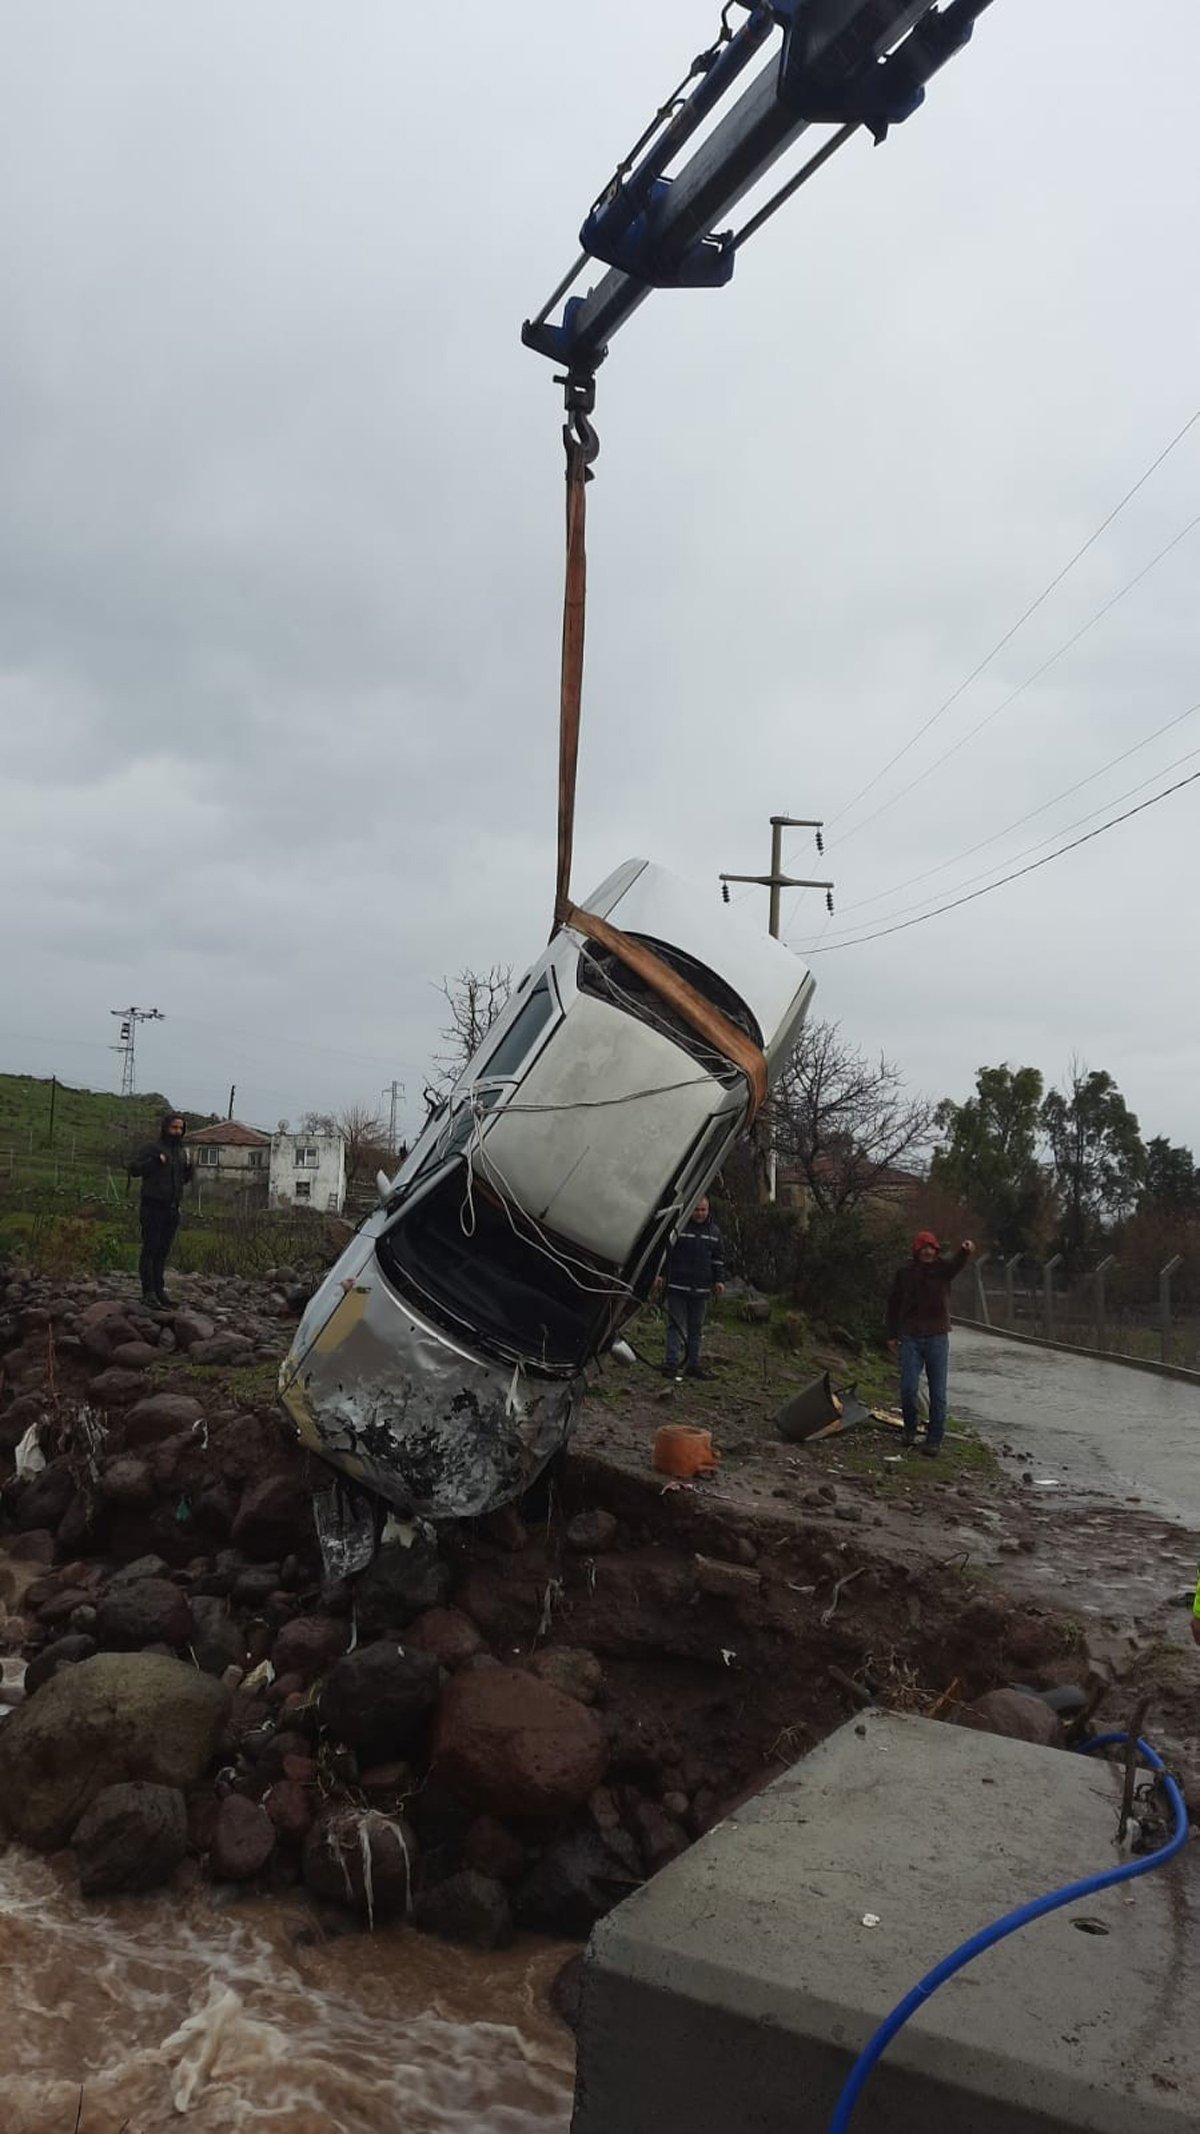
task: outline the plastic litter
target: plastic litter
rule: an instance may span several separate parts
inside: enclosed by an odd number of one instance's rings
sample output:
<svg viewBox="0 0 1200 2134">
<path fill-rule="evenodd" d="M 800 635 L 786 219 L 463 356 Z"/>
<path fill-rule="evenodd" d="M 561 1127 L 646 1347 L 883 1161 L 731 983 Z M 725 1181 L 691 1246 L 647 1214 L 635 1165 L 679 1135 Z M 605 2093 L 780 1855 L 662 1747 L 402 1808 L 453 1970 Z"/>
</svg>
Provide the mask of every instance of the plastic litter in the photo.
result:
<svg viewBox="0 0 1200 2134">
<path fill-rule="evenodd" d="M 27 1480 L 45 1470 L 46 1462 L 39 1440 L 39 1425 L 35 1422 L 30 1424 L 17 1446 L 15 1454 L 15 1476 L 17 1480 Z"/>
</svg>

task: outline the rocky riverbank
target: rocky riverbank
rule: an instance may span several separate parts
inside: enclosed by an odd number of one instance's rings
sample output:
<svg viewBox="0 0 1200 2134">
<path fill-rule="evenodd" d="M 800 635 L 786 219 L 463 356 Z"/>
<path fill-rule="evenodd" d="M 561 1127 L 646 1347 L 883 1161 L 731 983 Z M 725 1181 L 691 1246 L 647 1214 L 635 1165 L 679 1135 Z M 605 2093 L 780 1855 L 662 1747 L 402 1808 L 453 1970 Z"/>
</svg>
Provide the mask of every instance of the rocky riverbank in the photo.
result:
<svg viewBox="0 0 1200 2134">
<path fill-rule="evenodd" d="M 56 1282 L 12 1272 L 0 1284 L 0 1642 L 10 1714 L 0 1722 L 0 1824 L 29 1847 L 69 1851 L 86 1896 L 205 1878 L 251 1890 L 296 1891 L 371 1925 L 402 1915 L 447 1938 L 498 1948 L 524 1927 L 573 1937 L 873 1693 L 906 1710 L 957 1710 L 1009 1679 L 1059 1681 L 1082 1670 L 1076 1626 L 888 1547 L 871 1502 L 818 1481 L 809 1510 L 787 1525 L 677 1489 L 586 1457 L 572 1461 L 531 1503 L 437 1535 L 390 1520 L 371 1563 L 350 1580 L 325 1576 L 311 1502 L 330 1476 L 297 1448 L 273 1394 L 275 1373 L 308 1290 L 296 1269 L 257 1281 L 191 1280 L 179 1309 L 147 1314 L 126 1278 Z"/>
</svg>

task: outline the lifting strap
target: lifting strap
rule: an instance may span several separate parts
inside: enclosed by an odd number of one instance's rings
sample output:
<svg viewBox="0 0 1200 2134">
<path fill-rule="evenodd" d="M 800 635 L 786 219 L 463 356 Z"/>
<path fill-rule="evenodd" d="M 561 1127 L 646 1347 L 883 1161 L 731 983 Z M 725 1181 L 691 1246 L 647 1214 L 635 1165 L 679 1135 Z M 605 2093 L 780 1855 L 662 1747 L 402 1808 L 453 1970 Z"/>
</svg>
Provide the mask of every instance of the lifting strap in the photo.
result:
<svg viewBox="0 0 1200 2134">
<path fill-rule="evenodd" d="M 768 1094 L 767 1062 L 761 1048 L 685 979 L 646 946 L 573 903 L 570 894 L 581 716 L 586 602 L 586 486 L 599 445 L 589 417 L 594 405 L 594 379 L 563 379 L 568 419 L 563 432 L 566 455 L 566 559 L 562 645 L 555 929 L 566 926 L 607 950 L 637 974 L 715 1050 L 745 1076 L 750 1096 L 749 1120 L 759 1112 Z"/>
</svg>

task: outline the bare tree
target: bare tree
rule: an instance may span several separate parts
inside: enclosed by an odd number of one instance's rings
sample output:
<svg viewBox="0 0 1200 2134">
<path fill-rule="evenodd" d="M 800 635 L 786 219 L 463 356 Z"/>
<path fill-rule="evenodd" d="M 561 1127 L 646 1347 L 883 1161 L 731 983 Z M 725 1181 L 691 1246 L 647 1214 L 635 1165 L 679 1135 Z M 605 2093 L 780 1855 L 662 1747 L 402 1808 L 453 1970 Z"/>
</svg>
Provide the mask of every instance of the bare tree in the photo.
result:
<svg viewBox="0 0 1200 2134">
<path fill-rule="evenodd" d="M 854 1208 L 888 1182 L 890 1172 L 928 1147 L 935 1106 L 906 1093 L 899 1071 L 881 1055 L 873 1061 L 844 1039 L 837 1024 L 808 1023 L 773 1097 L 775 1144 L 781 1160 L 799 1170 L 813 1205 L 823 1213 L 837 1215 Z"/>
<path fill-rule="evenodd" d="M 449 1007 L 450 1020 L 439 1033 L 443 1049 L 434 1055 L 431 1086 L 426 1095 L 436 1101 L 455 1083 L 509 1000 L 512 988 L 512 967 L 495 965 L 482 974 L 466 968 L 453 980 L 444 980 L 440 989 Z"/>
<path fill-rule="evenodd" d="M 347 1184 L 353 1185 L 363 1178 L 373 1178 L 380 1168 L 389 1171 L 393 1168 L 392 1154 L 388 1147 L 388 1126 L 373 1107 L 363 1102 L 354 1102 L 336 1114 L 311 1111 L 305 1114 L 301 1122 L 301 1132 L 341 1137 L 345 1145 Z"/>
</svg>

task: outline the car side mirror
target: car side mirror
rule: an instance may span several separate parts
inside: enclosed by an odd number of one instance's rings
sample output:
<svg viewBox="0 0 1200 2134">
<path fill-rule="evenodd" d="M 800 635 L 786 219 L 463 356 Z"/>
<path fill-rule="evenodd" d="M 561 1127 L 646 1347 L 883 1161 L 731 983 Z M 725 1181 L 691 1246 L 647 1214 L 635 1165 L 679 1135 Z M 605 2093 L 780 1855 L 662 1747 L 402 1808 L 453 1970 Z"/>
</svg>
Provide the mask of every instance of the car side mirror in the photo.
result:
<svg viewBox="0 0 1200 2134">
<path fill-rule="evenodd" d="M 375 1182 L 378 1201 L 381 1206 L 385 1205 L 390 1196 L 391 1188 L 391 1181 L 381 1168 L 376 1174 Z"/>
</svg>

